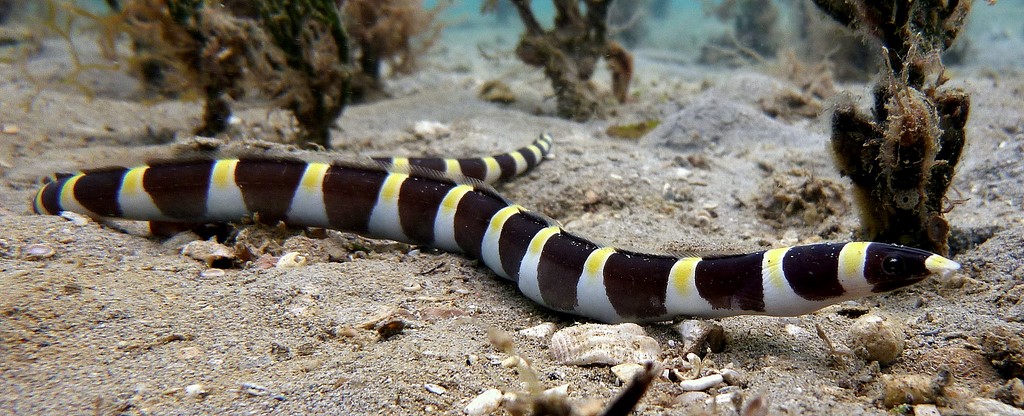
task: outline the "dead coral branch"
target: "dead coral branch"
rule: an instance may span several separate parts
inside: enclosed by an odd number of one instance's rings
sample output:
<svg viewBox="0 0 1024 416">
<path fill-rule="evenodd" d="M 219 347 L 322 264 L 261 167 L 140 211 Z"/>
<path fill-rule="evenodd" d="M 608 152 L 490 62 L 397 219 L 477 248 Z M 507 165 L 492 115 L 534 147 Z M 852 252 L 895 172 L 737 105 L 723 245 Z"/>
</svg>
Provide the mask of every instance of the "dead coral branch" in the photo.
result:
<svg viewBox="0 0 1024 416">
<path fill-rule="evenodd" d="M 525 27 L 515 53 L 524 63 L 544 68 L 545 75 L 551 82 L 557 98 L 557 112 L 560 117 L 578 120 L 585 120 L 601 113 L 600 101 L 589 83 L 599 59 L 605 57 L 609 59 L 609 67 L 613 73 L 613 88 L 618 99 L 623 102 L 628 96 L 628 85 L 632 75 L 632 56 L 620 45 L 607 39 L 607 13 L 611 0 L 553 0 L 556 13 L 553 28 L 546 31 L 537 20 L 531 8 L 529 0 L 512 0 Z M 581 10 L 581 3 L 587 7 L 585 15 Z"/>
</svg>

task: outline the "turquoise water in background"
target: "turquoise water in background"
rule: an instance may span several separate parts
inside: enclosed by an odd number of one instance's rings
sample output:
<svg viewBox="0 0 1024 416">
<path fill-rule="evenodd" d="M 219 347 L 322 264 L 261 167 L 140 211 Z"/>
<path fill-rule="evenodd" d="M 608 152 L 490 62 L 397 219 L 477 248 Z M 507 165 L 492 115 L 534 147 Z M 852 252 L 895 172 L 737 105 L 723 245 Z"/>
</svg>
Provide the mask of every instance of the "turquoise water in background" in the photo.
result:
<svg viewBox="0 0 1024 416">
<path fill-rule="evenodd" d="M 665 0 L 663 9 L 654 9 L 655 0 L 617 0 L 639 3 L 641 11 L 646 14 L 639 24 L 644 26 L 643 35 L 635 41 L 623 42 L 630 50 L 660 50 L 675 53 L 695 59 L 703 45 L 710 39 L 731 33 L 733 21 L 722 21 L 708 14 L 706 4 L 717 5 L 722 1 Z M 956 42 L 970 42 L 969 54 L 963 64 L 989 64 L 997 68 L 1011 67 L 1024 68 L 1024 0 L 1000 0 L 993 5 L 983 0 L 977 0 L 974 4 L 967 26 Z M 524 29 L 514 8 L 507 0 L 499 0 L 506 3 L 509 14 L 503 18 L 494 14 L 480 15 L 481 1 L 454 1 L 444 11 L 442 18 L 448 25 L 442 42 L 460 42 L 461 31 L 490 31 L 493 37 L 512 47 Z M 781 39 L 779 50 L 793 49 L 795 40 L 804 23 L 798 18 L 799 1 L 776 0 L 772 2 L 779 10 L 777 25 Z M 532 5 L 535 15 L 545 28 L 550 28 L 554 13 L 551 1 L 533 0 Z M 434 7 L 439 0 L 426 0 L 425 7 Z"/>
<path fill-rule="evenodd" d="M 732 29 L 732 21 L 724 22 L 705 13 L 708 6 L 720 4 L 723 0 L 617 0 L 639 5 L 645 16 L 638 24 L 643 27 L 641 36 L 623 41 L 623 35 L 617 36 L 631 51 L 644 50 L 661 50 L 695 58 L 708 40 L 729 33 Z M 960 36 L 959 43 L 968 38 L 972 50 L 964 64 L 988 64 L 995 68 L 1024 68 L 1024 0 L 1000 0 L 993 5 L 983 0 L 976 0 L 966 29 Z M 503 4 L 506 14 L 480 15 L 481 0 L 462 1 L 456 0 L 449 3 L 440 17 L 446 25 L 440 43 L 468 41 L 467 37 L 478 39 L 497 39 L 500 46 L 513 47 L 523 28 L 515 9 L 508 0 L 498 0 Z M 792 0 L 776 0 L 772 3 L 779 9 L 778 28 L 782 39 L 780 50 L 784 50 L 800 30 L 803 23 L 796 17 L 795 9 L 801 2 Z M 545 0 L 532 0 L 532 9 L 544 28 L 550 27 L 554 13 L 552 2 Z M 109 11 L 104 0 L 75 0 L 77 4 L 99 14 Z M 424 6 L 430 8 L 446 1 L 442 0 L 424 0 Z M 37 1 L 23 1 L 23 7 L 32 7 Z M 468 31 L 474 32 L 473 36 L 467 36 Z M 612 23 L 613 32 L 618 31 Z"/>
</svg>

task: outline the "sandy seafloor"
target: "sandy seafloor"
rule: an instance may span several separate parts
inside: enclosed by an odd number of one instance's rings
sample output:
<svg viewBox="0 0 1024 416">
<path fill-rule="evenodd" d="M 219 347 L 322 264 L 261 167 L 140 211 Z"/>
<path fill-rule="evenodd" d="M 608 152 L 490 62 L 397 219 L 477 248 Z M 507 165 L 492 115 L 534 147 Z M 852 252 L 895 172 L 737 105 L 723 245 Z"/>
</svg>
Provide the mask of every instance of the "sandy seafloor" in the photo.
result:
<svg viewBox="0 0 1024 416">
<path fill-rule="evenodd" d="M 380 242 L 360 242 L 371 252 L 340 263 L 316 259 L 298 270 L 232 268 L 222 276 L 202 277 L 207 265 L 184 256 L 172 245 L 93 222 L 80 225 L 61 217 L 32 215 L 28 204 L 42 178 L 54 172 L 115 164 L 134 164 L 169 154 L 190 140 L 188 131 L 199 122 L 201 106 L 194 102 L 143 102 L 134 80 L 111 72 L 85 76 L 96 97 L 90 100 L 75 88 L 57 85 L 41 91 L 28 112 L 24 105 L 36 90 L 17 66 L 0 65 L 0 123 L 18 128 L 0 139 L 0 414 L 460 414 L 470 399 L 487 389 L 523 391 L 519 376 L 499 363 L 506 356 L 487 342 L 486 327 L 509 332 L 520 354 L 532 361 L 546 388 L 567 384 L 570 399 L 605 401 L 623 387 L 606 366 L 577 367 L 555 364 L 546 341 L 516 332 L 549 321 L 563 328 L 586 320 L 550 312 L 534 304 L 473 259 Z M 347 108 L 332 139 L 340 154 L 481 156 L 514 149 L 549 131 L 556 138 L 553 156 L 530 174 L 498 188 L 511 199 L 562 222 L 570 230 L 621 247 L 660 252 L 706 240 L 743 246 L 850 240 L 858 225 L 851 198 L 833 201 L 847 211 L 820 224 L 789 220 L 784 227 L 762 217 L 756 205 L 776 192 L 770 179 L 798 169 L 848 190 L 849 182 L 839 177 L 827 149 L 827 116 L 786 121 L 765 116 L 758 103 L 792 86 L 768 65 L 729 70 L 695 65 L 691 54 L 639 50 L 633 102 L 612 108 L 609 117 L 581 124 L 554 118 L 549 85 L 540 71 L 523 66 L 510 55 L 514 40 L 466 26 L 451 28 L 417 74 L 387 80 L 390 99 Z M 795 318 L 737 317 L 718 320 L 728 336 L 727 350 L 709 356 L 720 367 L 730 364 L 747 378 L 741 394 L 767 398 L 771 414 L 886 414 L 879 400 L 883 374 L 934 376 L 941 367 L 953 372 L 955 390 L 946 403 L 959 408 L 1005 384 L 983 357 L 982 337 L 997 326 L 1019 334 L 1024 328 L 1024 215 L 1024 34 L 1017 28 L 972 27 L 975 52 L 969 65 L 949 68 L 953 85 L 971 93 L 969 144 L 950 195 L 962 201 L 948 214 L 955 235 L 972 237 L 953 258 L 964 265 L 957 275 Z M 825 344 L 813 334 L 817 324 L 842 347 L 852 320 L 846 310 L 869 310 L 904 326 L 907 345 L 900 358 L 877 373 L 857 359 L 834 363 Z M 237 105 L 239 121 L 227 137 L 280 142 L 293 131 L 284 114 L 256 102 Z M 679 387 L 659 378 L 639 406 L 639 414 L 729 414 L 729 409 L 675 405 Z M 383 342 L 373 330 L 351 329 L 373 317 L 401 309 L 410 326 Z M 661 127 L 639 141 L 607 137 L 607 125 L 661 118 Z M 508 82 L 519 101 L 508 106 L 480 101 L 475 90 L 491 78 Z M 58 43 L 50 42 L 28 67 L 45 79 L 68 62 Z M 679 336 L 667 323 L 644 326 L 670 359 Z M 421 120 L 437 121 L 451 128 L 448 136 L 417 138 L 409 131 Z M 46 244 L 57 251 L 50 259 L 32 260 L 22 252 L 29 244 Z M 306 244 L 351 247 L 351 237 L 328 232 L 327 240 L 304 240 Z M 980 11 L 1012 22 L 1016 3 Z M 476 44 L 500 49 L 497 61 L 480 58 Z M 841 84 L 839 88 L 859 97 L 869 91 L 866 84 Z M 185 387 L 199 384 L 206 395 L 189 396 Z M 427 383 L 443 386 L 443 395 L 427 390 Z M 607 90 L 606 74 L 601 72 L 596 83 Z"/>
</svg>

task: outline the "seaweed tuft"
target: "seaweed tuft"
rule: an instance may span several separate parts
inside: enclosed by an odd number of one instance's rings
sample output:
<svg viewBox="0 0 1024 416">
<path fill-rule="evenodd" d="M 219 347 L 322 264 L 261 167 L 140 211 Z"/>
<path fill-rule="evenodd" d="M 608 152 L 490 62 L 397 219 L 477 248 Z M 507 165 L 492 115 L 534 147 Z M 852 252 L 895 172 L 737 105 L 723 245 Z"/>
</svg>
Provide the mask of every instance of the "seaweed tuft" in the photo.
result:
<svg viewBox="0 0 1024 416">
<path fill-rule="evenodd" d="M 293 113 L 302 131 L 306 143 L 330 149 L 330 129 L 341 114 L 347 102 L 352 75 L 347 34 L 343 27 L 338 7 L 333 0 L 257 0 L 256 7 L 264 27 L 285 57 L 286 68 L 280 70 L 286 76 L 277 78 L 280 82 L 269 85 L 266 92 L 277 100 L 279 104 Z"/>
<path fill-rule="evenodd" d="M 359 70 L 353 78 L 352 99 L 357 102 L 378 98 L 384 95 L 381 83 L 381 67 L 384 62 L 389 62 L 393 71 L 399 73 L 411 73 L 417 68 L 417 57 L 430 48 L 436 42 L 445 26 L 437 18 L 452 2 L 442 0 L 429 10 L 424 8 L 422 0 L 347 0 L 343 7 L 343 23 L 352 43 L 354 60 L 358 63 Z"/>
<path fill-rule="evenodd" d="M 329 148 L 329 130 L 347 103 L 351 72 L 347 39 L 336 2 L 325 0 L 293 0 L 223 1 L 214 6 L 203 0 L 128 0 L 115 5 L 124 21 L 124 30 L 132 39 L 136 55 L 130 59 L 133 72 L 153 91 L 163 94 L 198 94 L 205 100 L 203 122 L 196 130 L 197 135 L 212 136 L 226 131 L 231 112 L 230 102 L 251 94 L 264 95 L 294 115 L 300 130 L 298 141 L 304 144 Z"/>
</svg>

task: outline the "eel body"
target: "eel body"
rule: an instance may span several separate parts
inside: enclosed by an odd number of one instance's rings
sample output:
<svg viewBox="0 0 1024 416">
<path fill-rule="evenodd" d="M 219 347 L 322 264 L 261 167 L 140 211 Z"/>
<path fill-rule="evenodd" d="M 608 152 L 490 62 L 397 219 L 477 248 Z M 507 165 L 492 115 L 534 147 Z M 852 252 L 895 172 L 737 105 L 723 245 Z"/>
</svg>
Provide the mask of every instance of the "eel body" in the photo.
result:
<svg viewBox="0 0 1024 416">
<path fill-rule="evenodd" d="M 668 320 L 679 316 L 714 317 L 748 314 L 788 316 L 810 313 L 830 304 L 905 287 L 935 274 L 948 275 L 959 268 L 959 264 L 938 255 L 912 248 L 871 242 L 828 243 L 779 248 L 755 253 L 713 257 L 678 257 L 639 253 L 601 245 L 562 229 L 558 224 L 509 201 L 481 182 L 453 179 L 461 176 L 492 182 L 522 174 L 540 163 L 551 147 L 551 138 L 545 134 L 531 145 L 507 154 L 475 159 L 379 159 L 380 167 L 266 158 L 167 162 L 132 168 L 104 168 L 61 177 L 45 185 L 35 196 L 34 211 L 45 215 L 69 210 L 99 219 L 112 218 L 196 223 L 235 221 L 254 214 L 263 222 L 285 221 L 288 225 L 323 227 L 433 247 L 478 258 L 497 275 L 512 281 L 525 296 L 550 309 L 608 322 Z"/>
</svg>

